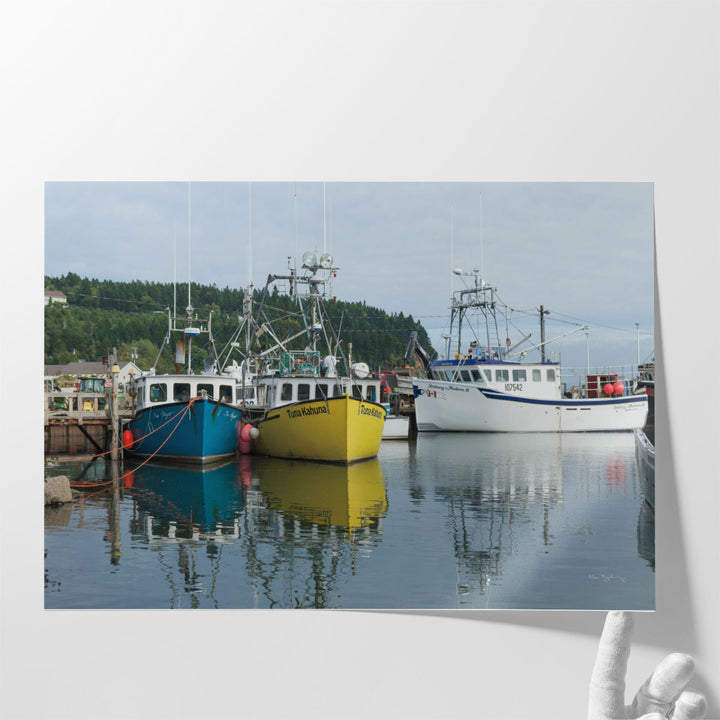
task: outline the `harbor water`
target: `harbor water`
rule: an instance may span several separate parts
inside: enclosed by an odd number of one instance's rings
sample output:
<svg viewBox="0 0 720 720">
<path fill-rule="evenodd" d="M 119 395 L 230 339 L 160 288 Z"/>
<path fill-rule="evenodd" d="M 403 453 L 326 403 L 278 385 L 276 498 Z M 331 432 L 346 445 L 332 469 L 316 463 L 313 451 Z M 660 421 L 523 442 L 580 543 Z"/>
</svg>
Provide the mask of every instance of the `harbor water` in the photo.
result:
<svg viewBox="0 0 720 720">
<path fill-rule="evenodd" d="M 45 509 L 45 607 L 49 609 L 243 609 L 247 608 L 440 609 L 654 609 L 654 515 L 642 495 L 632 432 L 561 434 L 482 434 L 422 433 L 410 441 L 384 441 L 377 458 L 350 467 L 249 456 L 204 469 L 125 460 L 116 482 L 111 462 L 79 460 L 50 464 L 45 472 L 88 483 L 72 503 Z"/>
</svg>

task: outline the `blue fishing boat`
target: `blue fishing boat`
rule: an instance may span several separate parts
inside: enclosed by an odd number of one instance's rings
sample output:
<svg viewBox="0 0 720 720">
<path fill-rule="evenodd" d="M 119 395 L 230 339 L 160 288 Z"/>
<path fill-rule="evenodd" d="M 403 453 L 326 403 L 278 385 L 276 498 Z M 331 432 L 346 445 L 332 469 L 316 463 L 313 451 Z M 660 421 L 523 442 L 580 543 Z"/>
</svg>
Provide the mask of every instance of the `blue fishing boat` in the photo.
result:
<svg viewBox="0 0 720 720">
<path fill-rule="evenodd" d="M 207 357 L 202 373 L 194 374 L 192 370 L 192 339 L 203 333 L 208 333 L 210 349 L 216 347 L 211 332 L 211 313 L 206 326 L 192 316 L 193 307 L 188 307 L 188 316 L 180 321 L 169 313 L 168 333 L 162 346 L 169 344 L 171 334 L 178 333 L 183 337 L 176 345 L 176 374 L 156 374 L 154 369 L 133 379 L 130 390 L 132 416 L 123 435 L 123 444 L 126 451 L 140 457 L 195 463 L 205 463 L 217 461 L 235 454 L 238 442 L 237 431 L 242 412 L 237 395 L 237 382 L 230 376 L 217 373 L 217 358 Z M 185 367 L 186 348 L 189 360 Z"/>
</svg>

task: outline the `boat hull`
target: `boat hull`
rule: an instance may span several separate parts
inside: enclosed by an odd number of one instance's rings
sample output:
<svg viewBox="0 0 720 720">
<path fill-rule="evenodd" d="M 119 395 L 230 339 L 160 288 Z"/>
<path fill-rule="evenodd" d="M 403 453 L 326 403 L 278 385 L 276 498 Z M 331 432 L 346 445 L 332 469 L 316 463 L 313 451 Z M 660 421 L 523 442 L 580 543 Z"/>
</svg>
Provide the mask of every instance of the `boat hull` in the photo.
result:
<svg viewBox="0 0 720 720">
<path fill-rule="evenodd" d="M 641 488 L 646 500 L 651 507 L 655 508 L 655 450 L 653 445 L 643 430 L 635 429 L 635 436 L 636 459 L 639 467 Z"/>
<path fill-rule="evenodd" d="M 410 417 L 401 415 L 387 415 L 385 421 L 382 437 L 383 440 L 407 440 L 409 436 Z"/>
<path fill-rule="evenodd" d="M 241 417 L 240 408 L 202 398 L 189 403 L 181 402 L 148 407 L 138 411 L 127 427 L 133 433 L 133 445 L 127 451 L 139 457 L 156 457 L 161 460 L 169 460 L 181 462 L 204 463 L 214 462 L 235 454 L 237 447 L 237 426 Z"/>
<path fill-rule="evenodd" d="M 513 432 L 561 432 L 628 431 L 643 427 L 646 421 L 648 409 L 647 397 L 642 395 L 613 398 L 563 399 L 543 399 L 508 394 L 471 384 L 418 379 L 413 381 L 418 431 Z"/>
<path fill-rule="evenodd" d="M 380 404 L 358 400 L 346 395 L 326 400 L 297 402 L 271 410 L 257 425 L 259 436 L 254 442 L 253 451 L 257 454 L 275 457 L 304 459 L 348 463 L 376 456 L 381 442 L 386 410 Z"/>
</svg>

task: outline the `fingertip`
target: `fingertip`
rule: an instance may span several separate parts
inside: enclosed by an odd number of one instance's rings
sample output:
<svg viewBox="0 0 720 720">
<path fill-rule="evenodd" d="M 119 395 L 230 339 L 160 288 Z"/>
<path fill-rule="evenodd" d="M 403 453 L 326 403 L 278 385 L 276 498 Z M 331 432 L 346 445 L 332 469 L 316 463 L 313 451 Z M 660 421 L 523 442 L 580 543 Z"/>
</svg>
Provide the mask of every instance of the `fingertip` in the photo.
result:
<svg viewBox="0 0 720 720">
<path fill-rule="evenodd" d="M 633 627 L 633 614 L 627 611 L 611 611 L 607 614 L 604 626 L 604 634 L 618 637 L 629 636 Z"/>
<path fill-rule="evenodd" d="M 707 709 L 707 704 L 704 695 L 698 692 L 691 690 L 686 690 L 680 696 L 676 702 L 674 712 L 672 716 L 673 720 L 698 720 L 705 717 Z"/>
<path fill-rule="evenodd" d="M 684 653 L 672 653 L 667 656 L 667 661 L 673 665 L 678 673 L 689 678 L 694 674 L 695 666 L 694 660 L 691 656 Z"/>
<path fill-rule="evenodd" d="M 681 653 L 671 653 L 664 658 L 659 665 L 653 678 L 650 684 L 650 692 L 659 691 L 664 694 L 668 691 L 664 689 L 670 684 L 675 690 L 676 694 L 682 691 L 687 685 L 694 673 L 695 665 L 693 658 L 687 654 Z"/>
</svg>

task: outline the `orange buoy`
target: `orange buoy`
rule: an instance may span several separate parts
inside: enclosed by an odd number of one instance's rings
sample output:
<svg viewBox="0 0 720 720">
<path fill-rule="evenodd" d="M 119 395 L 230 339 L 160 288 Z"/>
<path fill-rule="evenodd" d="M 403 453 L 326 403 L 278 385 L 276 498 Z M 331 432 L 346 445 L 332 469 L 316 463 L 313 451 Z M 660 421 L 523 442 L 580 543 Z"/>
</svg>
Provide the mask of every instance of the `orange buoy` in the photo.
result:
<svg viewBox="0 0 720 720">
<path fill-rule="evenodd" d="M 134 437 L 132 431 L 127 428 L 123 433 L 123 448 L 128 449 L 132 449 L 134 442 Z"/>
<path fill-rule="evenodd" d="M 614 388 L 613 384 L 609 383 L 608 383 L 604 385 L 603 390 L 606 395 L 612 395 L 614 390 Z"/>
<path fill-rule="evenodd" d="M 614 384 L 613 388 L 616 395 L 620 395 L 624 394 L 625 388 L 625 387 L 624 383 L 618 381 Z"/>
</svg>

